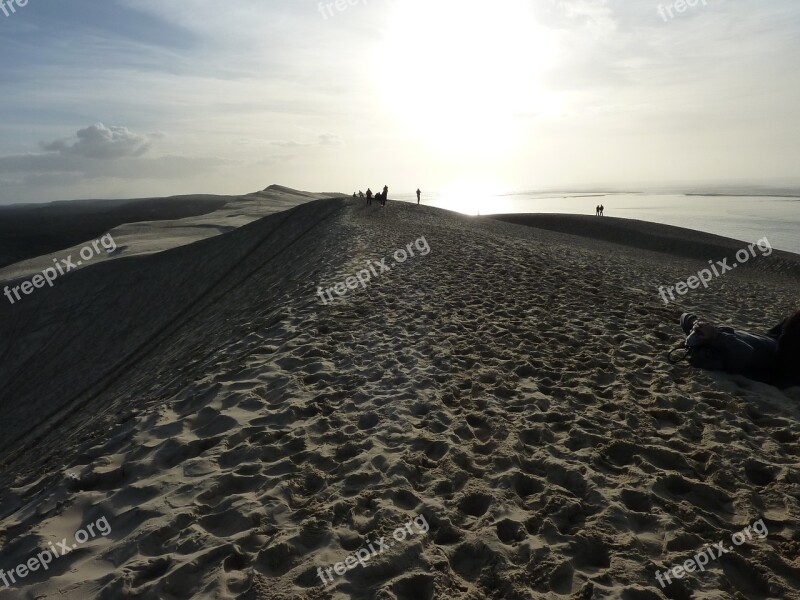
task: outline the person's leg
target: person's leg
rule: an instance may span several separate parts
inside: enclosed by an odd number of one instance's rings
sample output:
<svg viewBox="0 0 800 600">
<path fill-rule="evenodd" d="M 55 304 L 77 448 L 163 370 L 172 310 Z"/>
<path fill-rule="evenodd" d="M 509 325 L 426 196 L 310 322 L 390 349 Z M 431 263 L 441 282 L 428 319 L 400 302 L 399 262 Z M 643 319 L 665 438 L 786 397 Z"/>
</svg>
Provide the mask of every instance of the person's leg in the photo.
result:
<svg viewBox="0 0 800 600">
<path fill-rule="evenodd" d="M 697 321 L 698 317 L 692 313 L 682 313 L 680 320 L 680 324 L 685 334 L 689 335 L 691 332 L 695 322 Z"/>
<path fill-rule="evenodd" d="M 766 336 L 776 339 L 780 338 L 781 335 L 788 320 L 788 318 L 785 318 L 778 324 L 767 332 Z"/>
</svg>

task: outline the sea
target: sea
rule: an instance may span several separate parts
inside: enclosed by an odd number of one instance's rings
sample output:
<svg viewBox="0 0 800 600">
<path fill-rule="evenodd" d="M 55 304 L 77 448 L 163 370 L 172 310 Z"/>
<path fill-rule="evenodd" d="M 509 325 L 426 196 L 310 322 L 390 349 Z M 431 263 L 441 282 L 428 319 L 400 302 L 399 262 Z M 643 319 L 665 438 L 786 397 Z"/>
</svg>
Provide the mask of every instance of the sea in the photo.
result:
<svg viewBox="0 0 800 600">
<path fill-rule="evenodd" d="M 423 196 L 423 204 L 472 215 L 486 215 L 517 213 L 553 213 L 594 215 L 596 206 L 601 203 L 605 209 L 605 216 L 646 221 L 688 228 L 748 242 L 755 242 L 766 237 L 774 248 L 800 254 L 800 196 L 669 194 L 622 192 L 607 193 L 601 192 L 562 193 L 520 192 L 505 194 L 450 194 L 425 192 Z M 390 194 L 391 199 L 416 202 L 415 194 Z"/>
</svg>

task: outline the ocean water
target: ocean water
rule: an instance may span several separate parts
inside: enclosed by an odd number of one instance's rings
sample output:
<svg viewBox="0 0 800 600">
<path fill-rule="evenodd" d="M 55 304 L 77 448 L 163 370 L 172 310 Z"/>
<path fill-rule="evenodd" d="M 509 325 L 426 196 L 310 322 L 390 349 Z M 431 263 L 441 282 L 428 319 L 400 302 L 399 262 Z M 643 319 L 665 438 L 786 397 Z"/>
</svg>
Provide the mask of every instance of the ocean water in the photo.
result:
<svg viewBox="0 0 800 600">
<path fill-rule="evenodd" d="M 423 194 L 423 204 L 468 214 L 547 213 L 581 214 L 594 215 L 597 204 L 604 204 L 606 216 L 640 220 L 688 228 L 749 242 L 754 242 L 766 237 L 774 248 L 800 254 L 800 197 L 696 195 L 633 193 L 618 193 L 600 194 L 586 193 L 564 194 L 523 192 L 511 194 L 464 197 L 465 195 Z M 402 193 L 392 199 L 416 202 L 416 196 Z"/>
</svg>

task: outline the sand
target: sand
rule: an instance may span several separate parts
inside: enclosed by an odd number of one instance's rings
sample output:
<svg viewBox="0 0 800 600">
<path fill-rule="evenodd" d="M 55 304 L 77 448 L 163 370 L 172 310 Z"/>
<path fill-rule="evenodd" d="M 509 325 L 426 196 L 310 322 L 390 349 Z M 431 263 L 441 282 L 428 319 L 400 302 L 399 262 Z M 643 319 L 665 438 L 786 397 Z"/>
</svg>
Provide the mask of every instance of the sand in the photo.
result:
<svg viewBox="0 0 800 600">
<path fill-rule="evenodd" d="M 85 243 L 110 233 L 117 248 L 111 253 L 104 252 L 91 259 L 92 263 L 157 253 L 225 233 L 264 217 L 311 201 L 339 195 L 308 193 L 274 185 L 262 191 L 241 196 L 192 196 L 124 201 L 103 200 L 0 207 L 0 240 L 0 284 L 26 278 L 52 265 L 54 259 L 61 260 L 71 255 L 76 261 Z"/>
<path fill-rule="evenodd" d="M 2 438 L 0 516 L 0 568 L 7 570 L 104 515 L 113 529 L 0 593 L 0 598 L 324 599 L 557 598 L 800 598 L 800 463 L 800 388 L 782 390 L 736 376 L 698 372 L 667 364 L 663 354 L 681 340 L 676 318 L 689 309 L 738 327 L 764 330 L 799 301 L 800 284 L 791 254 L 765 258 L 665 307 L 655 289 L 690 277 L 714 255 L 683 256 L 627 245 L 624 234 L 617 243 L 404 204 L 365 208 L 360 201 L 333 199 L 304 204 L 190 245 L 84 268 L 15 307 L 0 304 Z M 663 590 L 654 576 L 761 518 L 770 535 L 750 542 Z M 431 529 L 411 536 L 323 588 L 316 569 L 330 566 L 419 515 Z M 325 306 L 316 293 L 384 258 L 423 236 L 431 248 Z M 671 227 L 653 226 L 669 238 Z"/>
</svg>

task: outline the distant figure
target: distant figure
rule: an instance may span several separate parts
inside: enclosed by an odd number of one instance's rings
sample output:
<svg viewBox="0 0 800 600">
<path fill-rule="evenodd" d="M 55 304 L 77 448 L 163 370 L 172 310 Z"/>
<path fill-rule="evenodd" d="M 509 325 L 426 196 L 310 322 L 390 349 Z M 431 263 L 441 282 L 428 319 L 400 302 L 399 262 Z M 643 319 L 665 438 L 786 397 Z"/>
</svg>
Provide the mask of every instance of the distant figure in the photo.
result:
<svg viewBox="0 0 800 600">
<path fill-rule="evenodd" d="M 383 189 L 382 204 L 384 207 L 386 204 L 386 202 L 388 198 L 388 186 L 385 185 Z"/>
<path fill-rule="evenodd" d="M 600 208 L 600 215 L 601 217 L 604 216 L 604 207 L 601 203 Z"/>
<path fill-rule="evenodd" d="M 418 205 L 420 204 L 421 196 L 421 191 L 419 188 L 416 192 L 417 197 Z"/>
<path fill-rule="evenodd" d="M 366 193 L 367 202 L 367 206 L 370 206 L 372 203 L 373 193 L 369 187 Z"/>
<path fill-rule="evenodd" d="M 597 205 L 596 208 L 596 216 L 600 216 L 600 205 Z"/>
<path fill-rule="evenodd" d="M 359 193 L 359 197 L 363 199 L 365 196 L 364 192 L 362 191 L 357 192 Z"/>
<path fill-rule="evenodd" d="M 729 327 L 719 327 L 711 323 L 702 321 L 692 314 L 686 312 L 681 316 L 680 325 L 687 335 L 686 346 L 690 351 L 689 361 L 694 367 L 714 371 L 721 371 L 743 375 L 749 378 L 770 383 L 797 384 L 800 371 L 800 310 L 798 310 L 764 335 L 737 331 Z"/>
<path fill-rule="evenodd" d="M 357 198 L 357 194 L 355 191 L 353 194 L 353 198 Z"/>
</svg>

